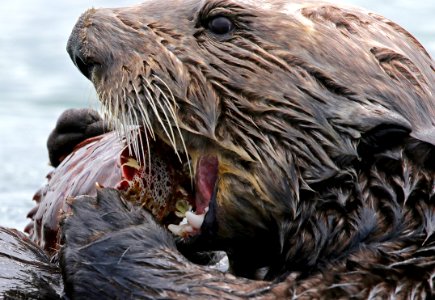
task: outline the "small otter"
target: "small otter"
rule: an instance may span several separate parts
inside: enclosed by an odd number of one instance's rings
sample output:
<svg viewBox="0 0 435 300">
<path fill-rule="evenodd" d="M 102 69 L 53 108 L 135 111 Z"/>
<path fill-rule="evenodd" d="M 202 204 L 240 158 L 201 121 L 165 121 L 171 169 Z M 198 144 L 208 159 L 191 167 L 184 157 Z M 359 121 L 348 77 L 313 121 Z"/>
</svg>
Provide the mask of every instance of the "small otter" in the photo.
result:
<svg viewBox="0 0 435 300">
<path fill-rule="evenodd" d="M 85 197 L 73 202 L 73 215 L 66 219 L 62 228 L 64 246 L 59 253 L 67 295 L 78 297 L 104 295 L 108 297 L 257 298 L 430 298 L 434 296 L 435 252 L 435 148 L 435 68 L 430 56 L 418 41 L 398 25 L 376 14 L 317 1 L 177 0 L 162 1 L 152 0 L 133 7 L 89 10 L 79 20 L 68 43 L 68 52 L 80 71 L 94 83 L 109 120 L 118 132 L 131 125 L 141 125 L 147 134 L 146 144 L 157 140 L 166 143 L 189 165 L 194 188 L 194 210 L 186 216 L 186 223 L 169 227 L 176 240 L 145 212 L 135 209 L 112 190 L 101 190 L 97 197 Z M 182 254 L 189 256 L 194 252 L 223 250 L 228 254 L 231 271 L 238 278 L 190 263 Z M 132 144 L 141 143 L 132 135 Z"/>
</svg>

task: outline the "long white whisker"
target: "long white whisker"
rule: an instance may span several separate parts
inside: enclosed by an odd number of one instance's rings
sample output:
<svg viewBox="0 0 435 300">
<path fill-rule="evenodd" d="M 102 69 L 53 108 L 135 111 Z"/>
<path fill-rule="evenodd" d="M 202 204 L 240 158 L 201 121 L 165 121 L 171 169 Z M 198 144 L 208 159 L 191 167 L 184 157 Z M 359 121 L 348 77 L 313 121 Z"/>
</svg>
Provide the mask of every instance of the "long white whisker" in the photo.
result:
<svg viewBox="0 0 435 300">
<path fill-rule="evenodd" d="M 139 142 L 139 147 L 138 151 L 140 151 L 140 153 L 138 157 L 139 165 L 142 165 L 142 163 L 145 163 L 145 155 L 143 145 L 143 141 L 140 127 L 138 126 L 137 129 L 138 138 L 137 139 Z M 136 111 L 137 110 L 132 107 L 130 108 L 133 113 L 133 115 L 135 119 L 135 123 L 137 123 L 137 125 L 139 125 L 139 119 Z M 144 126 L 144 128 L 145 133 L 147 129 Z M 149 151 L 151 149 L 148 149 L 148 153 Z"/>
<path fill-rule="evenodd" d="M 147 112 L 142 100 L 138 102 L 138 106 L 140 106 L 137 108 L 141 115 L 144 128 L 147 128 L 147 130 L 149 133 L 152 139 L 155 140 L 155 137 L 153 129 Z"/>
<path fill-rule="evenodd" d="M 165 117 L 169 125 L 170 130 L 172 138 L 172 139 L 175 143 L 175 136 L 173 130 L 171 125 L 170 127 L 170 121 L 165 109 L 161 103 L 161 101 L 157 101 L 164 114 Z M 164 103 L 169 112 L 171 112 L 171 110 L 167 103 L 169 100 L 165 94 L 160 88 L 158 85 L 153 85 L 153 87 L 157 88 L 160 92 L 160 93 L 163 97 Z M 177 152 L 177 149 L 174 150 Z"/>
<path fill-rule="evenodd" d="M 175 111 L 173 111 L 173 116 L 174 122 L 178 132 L 182 145 L 184 151 L 186 155 L 186 158 L 188 163 L 189 173 L 192 180 L 192 185 L 193 183 L 193 173 L 191 164 L 186 145 L 177 120 L 175 113 Z M 169 87 L 161 78 L 156 75 L 153 76 L 160 81 L 166 88 L 169 92 L 175 107 L 178 108 L 175 98 L 170 88 Z"/>
<path fill-rule="evenodd" d="M 112 100 L 112 96 L 111 92 L 107 94 L 107 99 L 105 95 L 100 98 L 102 100 L 100 100 L 102 104 L 101 106 L 102 110 L 102 115 L 103 121 L 108 128 L 111 129 L 113 124 L 113 120 L 111 110 L 112 112 L 112 104 L 111 106 Z"/>
<path fill-rule="evenodd" d="M 129 132 L 131 139 L 133 150 L 134 155 L 139 159 L 140 154 L 139 145 L 139 141 L 137 135 L 139 130 L 137 126 L 130 128 Z M 134 116 L 134 109 L 132 108 L 133 100 L 129 99 L 130 101 L 127 102 L 128 110 L 128 120 L 130 125 L 137 125 L 138 119 L 137 121 L 137 117 L 135 121 Z"/>
<path fill-rule="evenodd" d="M 163 96 L 163 102 L 164 104 L 167 108 L 170 113 L 170 115 L 174 121 L 174 123 L 177 129 L 179 130 L 178 125 L 176 118 L 175 113 L 170 105 L 170 101 L 169 100 L 163 91 L 156 85 L 154 85 L 156 88 L 160 90 L 160 92 Z M 178 158 L 181 163 L 182 161 L 181 157 L 179 154 L 176 144 L 176 139 L 171 125 L 170 124 L 170 120 L 166 113 L 165 115 L 167 121 L 171 130 L 172 137 L 174 141 L 174 145 L 173 146 L 175 150 L 176 155 Z M 184 150 L 186 151 L 185 147 Z"/>
<path fill-rule="evenodd" d="M 140 101 L 139 104 L 139 109 L 143 117 L 145 114 L 145 119 L 144 119 L 147 124 L 148 129 L 149 127 L 149 132 L 151 136 L 152 139 L 155 140 L 155 136 L 154 131 L 152 127 L 150 117 L 149 117 L 147 109 L 146 109 L 144 104 L 143 101 Z"/>
<path fill-rule="evenodd" d="M 101 108 L 102 108 L 101 114 L 102 113 L 104 119 L 109 119 L 111 106 L 110 103 L 111 96 L 111 92 L 108 92 L 107 94 L 103 92 L 101 95 L 100 100 L 102 104 Z"/>
<path fill-rule="evenodd" d="M 144 129 L 145 138 L 147 147 L 148 160 L 149 178 L 151 178 L 151 150 L 149 142 L 148 134 L 146 129 Z M 144 157 L 144 173 L 146 169 L 145 160 L 145 155 Z"/>
<path fill-rule="evenodd" d="M 149 142 L 148 134 L 150 134 L 152 139 L 155 140 L 153 129 L 151 126 L 149 118 L 147 111 L 144 106 L 143 102 L 140 98 L 136 90 L 137 98 L 138 96 L 138 101 L 137 103 L 139 107 L 138 109 L 140 114 L 141 114 L 143 127 L 144 129 L 145 138 L 147 146 L 148 161 L 149 171 L 149 177 L 151 177 L 151 150 Z M 145 154 L 143 157 L 145 164 Z"/>
<path fill-rule="evenodd" d="M 171 96 L 171 98 L 173 102 L 174 107 L 178 107 L 178 105 L 172 92 L 168 85 L 158 76 L 154 74 L 153 76 L 163 84 L 169 92 Z"/>
<path fill-rule="evenodd" d="M 137 103 L 141 109 L 138 110 L 141 112 L 142 118 L 144 122 L 144 128 L 147 128 L 150 132 L 150 133 L 154 140 L 155 139 L 153 129 L 149 118 L 148 113 L 145 107 L 144 106 L 142 99 L 141 99 L 136 87 L 133 84 L 133 89 L 135 92 L 137 99 Z"/>
<path fill-rule="evenodd" d="M 175 141 L 171 139 L 171 137 L 162 119 L 161 118 L 156 105 L 154 99 L 149 91 L 145 85 L 144 84 L 144 89 L 145 89 L 148 95 L 148 97 L 146 97 L 157 119 L 162 126 L 163 129 L 170 142 L 174 148 L 175 150 L 176 148 Z"/>
<path fill-rule="evenodd" d="M 130 134 L 128 133 L 128 129 L 126 117 L 126 109 L 125 105 L 121 105 L 121 119 L 122 129 L 124 137 L 126 140 L 127 146 L 130 154 L 133 153 L 132 148 L 130 137 Z M 123 90 L 124 96 L 124 101 L 126 101 L 127 100 L 125 90 Z"/>
<path fill-rule="evenodd" d="M 112 122 L 116 132 L 117 132 L 119 138 L 120 129 L 119 112 L 119 104 L 120 106 L 119 99 L 119 95 L 116 95 L 116 98 L 114 106 L 112 118 Z"/>
</svg>

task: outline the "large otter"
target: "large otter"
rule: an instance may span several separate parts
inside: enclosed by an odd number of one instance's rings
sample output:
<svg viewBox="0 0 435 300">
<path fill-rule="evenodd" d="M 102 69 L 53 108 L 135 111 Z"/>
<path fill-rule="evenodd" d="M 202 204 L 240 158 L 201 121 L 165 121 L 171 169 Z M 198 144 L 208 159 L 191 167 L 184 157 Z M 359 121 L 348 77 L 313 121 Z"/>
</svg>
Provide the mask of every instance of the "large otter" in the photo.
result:
<svg viewBox="0 0 435 300">
<path fill-rule="evenodd" d="M 127 125 L 143 125 L 152 144 L 154 137 L 172 146 L 191 167 L 195 189 L 195 214 L 189 213 L 187 224 L 170 226 L 172 233 L 189 238 L 178 238 L 176 247 L 170 235 L 142 211 L 134 210 L 110 190 L 101 191 L 97 199 L 90 197 L 77 200 L 73 206 L 74 214 L 66 220 L 62 230 L 64 246 L 61 251 L 61 266 L 68 296 L 81 296 L 101 293 L 106 296 L 161 297 L 297 297 L 372 298 L 389 296 L 401 298 L 430 297 L 434 294 L 435 254 L 434 150 L 435 140 L 435 79 L 433 61 L 425 50 L 410 34 L 394 23 L 374 14 L 322 2 L 223 0 L 155 1 L 128 8 L 90 10 L 81 17 L 70 38 L 68 50 L 77 67 L 94 83 L 101 100 L 117 130 Z M 270 280 L 274 283 L 237 278 L 188 263 L 180 252 L 226 250 L 233 274 L 243 277 Z M 132 145 L 141 142 L 133 138 Z"/>
</svg>

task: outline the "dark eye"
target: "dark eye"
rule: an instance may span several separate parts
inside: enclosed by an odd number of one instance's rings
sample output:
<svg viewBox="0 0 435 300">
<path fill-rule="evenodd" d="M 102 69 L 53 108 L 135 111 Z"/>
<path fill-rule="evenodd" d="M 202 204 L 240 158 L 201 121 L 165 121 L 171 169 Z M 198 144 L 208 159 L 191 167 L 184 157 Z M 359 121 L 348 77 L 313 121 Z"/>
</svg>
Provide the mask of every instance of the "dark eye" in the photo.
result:
<svg viewBox="0 0 435 300">
<path fill-rule="evenodd" d="M 223 16 L 218 16 L 211 18 L 208 22 L 208 29 L 213 33 L 221 35 L 230 33 L 234 28 L 235 27 L 233 22 L 228 18 Z"/>
</svg>

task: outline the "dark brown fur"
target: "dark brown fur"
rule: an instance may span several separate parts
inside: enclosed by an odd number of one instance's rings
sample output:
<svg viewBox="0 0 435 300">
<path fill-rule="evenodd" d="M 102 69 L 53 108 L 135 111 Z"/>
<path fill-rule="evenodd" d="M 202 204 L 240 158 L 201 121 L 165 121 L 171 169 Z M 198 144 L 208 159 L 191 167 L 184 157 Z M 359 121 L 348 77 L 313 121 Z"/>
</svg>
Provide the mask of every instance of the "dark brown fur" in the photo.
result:
<svg viewBox="0 0 435 300">
<path fill-rule="evenodd" d="M 151 126 L 162 140 L 169 140 L 156 116 L 171 112 L 161 103 L 173 95 L 176 105 L 176 118 L 165 120 L 164 126 L 177 132 L 177 122 L 182 134 L 175 137 L 180 151 L 181 136 L 194 163 L 198 155 L 211 153 L 219 156 L 219 178 L 214 210 L 217 221 L 213 230 L 187 245 L 179 244 L 179 249 L 224 250 L 228 253 L 232 270 L 238 276 L 276 280 L 276 284 L 238 279 L 188 263 L 170 242 L 172 238 L 152 235 L 156 228 L 145 216 L 126 231 L 145 226 L 145 230 L 128 239 L 125 245 L 120 239 L 106 240 L 105 223 L 92 222 L 83 230 L 72 224 L 92 210 L 78 208 L 65 230 L 66 247 L 63 252 L 64 277 L 71 294 L 81 295 L 106 284 L 103 277 L 92 281 L 94 273 L 104 274 L 99 267 L 119 275 L 116 288 L 107 290 L 120 295 L 137 292 L 143 297 L 238 297 L 367 298 L 424 298 L 433 296 L 435 272 L 435 199 L 434 195 L 435 143 L 435 79 L 433 61 L 421 45 L 408 33 L 397 25 L 378 16 L 355 9 L 317 2 L 212 0 L 166 1 L 164 5 L 155 0 L 131 8 L 90 10 L 81 17 L 71 37 L 69 51 L 78 66 L 94 83 L 103 103 L 113 114 L 142 123 L 140 103 L 147 109 Z M 235 21 L 236 29 L 230 34 L 220 37 L 208 31 L 205 24 L 212 13 L 224 15 Z M 129 246 L 135 239 L 153 242 L 142 244 L 130 257 Z M 119 220 L 118 227 L 109 227 L 109 236 L 124 232 Z M 155 111 L 146 95 L 148 91 L 161 106 Z M 120 268 L 111 257 L 132 259 Z M 103 232 L 102 237 L 87 234 L 89 226 Z M 96 246 L 96 240 L 113 246 L 115 250 Z M 95 214 L 108 212 L 97 205 Z M 134 260 L 135 253 L 146 253 L 144 257 Z M 231 296 L 234 289 L 240 292 Z"/>
<path fill-rule="evenodd" d="M 57 265 L 51 262 L 46 253 L 29 239 L 26 235 L 15 230 L 1 227 L 0 230 L 0 299 L 58 299 L 63 290 L 63 284 L 60 270 Z"/>
</svg>

